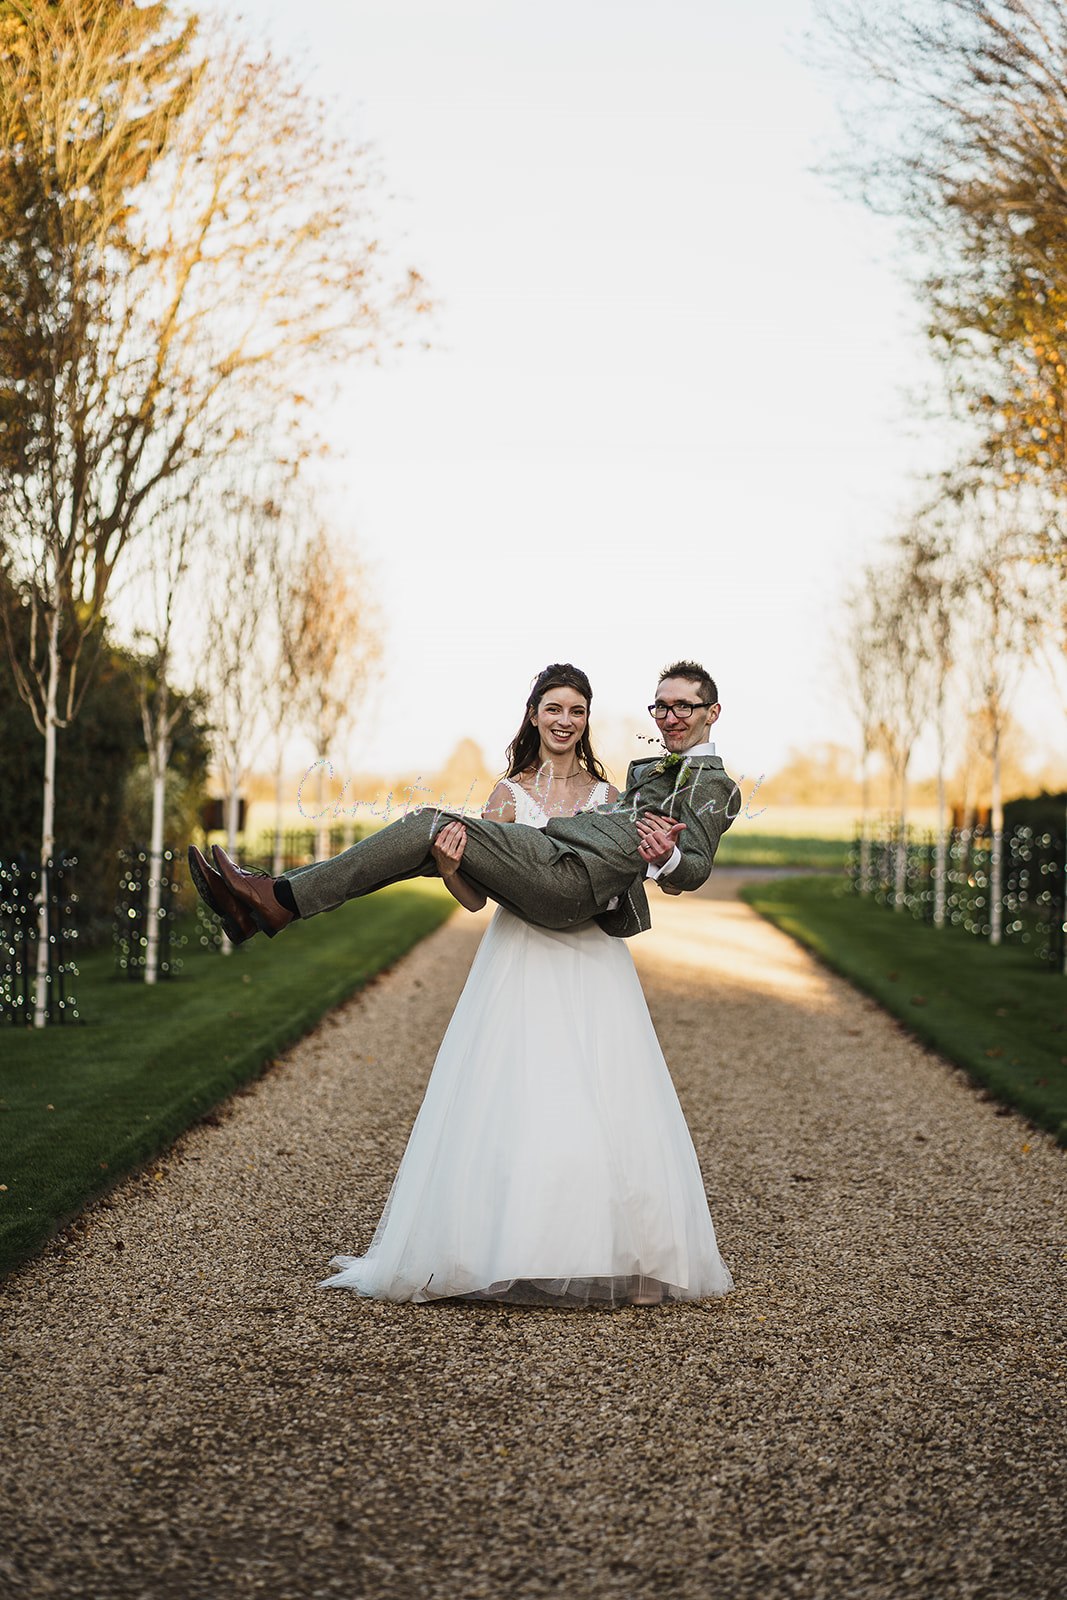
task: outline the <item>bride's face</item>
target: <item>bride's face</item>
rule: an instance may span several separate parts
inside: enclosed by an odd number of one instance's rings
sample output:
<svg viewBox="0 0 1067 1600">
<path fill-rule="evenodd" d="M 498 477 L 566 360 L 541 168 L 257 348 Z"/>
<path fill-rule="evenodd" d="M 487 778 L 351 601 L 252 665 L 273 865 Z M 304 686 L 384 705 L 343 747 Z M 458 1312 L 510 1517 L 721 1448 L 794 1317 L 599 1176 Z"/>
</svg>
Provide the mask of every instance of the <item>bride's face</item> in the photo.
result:
<svg viewBox="0 0 1067 1600">
<path fill-rule="evenodd" d="M 543 695 L 535 713 L 531 713 L 531 721 L 537 729 L 543 755 L 562 756 L 576 747 L 586 729 L 588 717 L 587 701 L 579 692 L 568 687 L 552 687 Z"/>
</svg>

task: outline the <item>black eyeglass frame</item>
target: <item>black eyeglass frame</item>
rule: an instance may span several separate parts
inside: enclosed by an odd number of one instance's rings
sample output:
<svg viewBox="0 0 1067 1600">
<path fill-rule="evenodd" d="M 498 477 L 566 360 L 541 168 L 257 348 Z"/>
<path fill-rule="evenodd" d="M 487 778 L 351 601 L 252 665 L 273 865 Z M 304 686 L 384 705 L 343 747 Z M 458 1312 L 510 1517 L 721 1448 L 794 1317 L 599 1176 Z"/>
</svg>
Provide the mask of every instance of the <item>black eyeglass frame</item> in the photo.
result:
<svg viewBox="0 0 1067 1600">
<path fill-rule="evenodd" d="M 646 707 L 655 721 L 664 721 L 669 714 L 673 713 L 687 723 L 698 708 L 709 708 L 714 702 L 679 702 L 674 705 L 667 705 L 663 702 L 655 702 Z M 657 708 L 661 705 L 665 706 L 661 715 L 657 715 Z"/>
</svg>

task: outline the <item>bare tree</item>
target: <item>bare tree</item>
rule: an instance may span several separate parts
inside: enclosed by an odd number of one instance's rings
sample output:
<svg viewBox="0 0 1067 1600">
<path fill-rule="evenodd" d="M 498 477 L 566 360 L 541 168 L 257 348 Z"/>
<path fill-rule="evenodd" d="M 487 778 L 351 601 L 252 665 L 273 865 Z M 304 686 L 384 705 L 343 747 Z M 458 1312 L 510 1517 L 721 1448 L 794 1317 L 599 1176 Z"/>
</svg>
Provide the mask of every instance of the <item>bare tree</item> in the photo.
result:
<svg viewBox="0 0 1067 1600">
<path fill-rule="evenodd" d="M 948 713 L 964 586 L 951 539 L 942 525 L 926 526 L 920 518 L 899 541 L 925 638 L 930 712 L 933 718 L 937 753 L 937 816 L 934 873 L 934 925 L 944 926 L 947 884 L 948 825 L 946 795 L 948 752 Z"/>
<path fill-rule="evenodd" d="M 157 981 L 165 838 L 166 785 L 175 732 L 188 707 L 184 697 L 175 693 L 175 636 L 182 623 L 181 608 L 189 593 L 190 567 L 203 537 L 205 509 L 194 487 L 184 499 L 172 498 L 160 526 L 154 528 L 145 548 L 149 563 L 137 587 L 137 623 L 132 634 L 140 650 L 138 691 L 152 796 L 146 916 L 145 984 L 153 985 Z"/>
<path fill-rule="evenodd" d="M 275 812 L 273 855 L 276 875 L 282 870 L 283 761 L 289 740 L 302 726 L 320 753 L 331 749 L 336 739 L 357 720 L 359 688 L 380 651 L 378 614 L 363 566 L 349 550 L 342 556 L 307 482 L 297 480 L 279 498 L 279 507 L 297 505 L 294 515 L 280 508 L 271 607 L 274 652 L 271 671 L 263 687 L 270 700 L 273 729 Z M 325 795 L 325 766 L 329 759 L 324 754 L 316 772 L 320 819 L 318 853 L 328 850 Z"/>
<path fill-rule="evenodd" d="M 1012 507 L 1000 499 L 979 498 L 973 502 L 963 571 L 969 614 L 969 658 L 976 705 L 987 730 L 992 768 L 990 896 L 990 943 L 1001 943 L 1003 874 L 1003 815 L 1001 773 L 1001 748 L 1011 702 L 1024 666 L 1033 654 L 1043 621 L 1030 566 L 1027 536 L 1012 519 Z"/>
<path fill-rule="evenodd" d="M 868 893 L 871 887 L 870 849 L 871 843 L 871 760 L 880 748 L 880 732 L 887 720 L 884 705 L 885 681 L 880 655 L 878 621 L 880 613 L 879 591 L 881 580 L 878 568 L 869 564 L 848 588 L 843 598 L 844 620 L 833 633 L 837 682 L 855 722 L 859 735 L 861 771 L 861 854 L 859 880 L 861 893 Z"/>
<path fill-rule="evenodd" d="M 300 723 L 303 688 L 301 678 L 304 660 L 309 656 L 316 619 L 305 600 L 301 573 L 306 559 L 305 530 L 294 520 L 282 514 L 279 523 L 278 538 L 274 548 L 269 603 L 274 650 L 271 671 L 264 687 L 270 701 L 274 766 L 274 816 L 272 868 L 275 877 L 284 871 L 283 803 L 284 799 L 284 765 L 288 743 Z"/>
<path fill-rule="evenodd" d="M 215 764 L 223 792 L 223 812 L 228 851 L 235 855 L 240 827 L 240 794 L 269 732 L 268 698 L 263 689 L 277 663 L 277 645 L 269 626 L 277 562 L 275 556 L 278 520 L 277 505 L 269 495 L 237 480 L 220 500 L 211 534 L 217 551 L 208 603 L 202 614 L 203 631 L 197 683 L 205 696 L 211 723 L 211 740 Z M 224 940 L 227 954 L 232 947 Z"/>
<path fill-rule="evenodd" d="M 898 545 L 895 555 L 877 575 L 872 591 L 877 658 L 884 696 L 877 737 L 889 761 L 895 793 L 896 839 L 893 906 L 896 911 L 904 910 L 906 887 L 909 770 L 914 748 L 928 714 L 930 702 L 930 647 L 926 628 L 925 601 L 914 550 Z"/>
<path fill-rule="evenodd" d="M 300 706 L 302 720 L 317 749 L 318 829 L 316 852 L 320 859 L 329 853 L 329 826 L 325 819 L 327 808 L 325 796 L 326 766 L 341 734 L 352 727 L 358 714 L 359 694 L 381 652 L 377 613 L 369 594 L 366 575 L 352 556 L 341 557 L 320 520 L 307 542 L 289 599 L 296 681 L 301 685 Z"/>
<path fill-rule="evenodd" d="M 284 65 L 255 57 L 214 30 L 208 55 L 190 21 L 172 21 L 164 5 L 134 6 L 119 0 L 6 0 L 0 18 L 0 553 L 19 602 L 32 612 L 29 656 L 15 650 L 19 629 L 5 629 L 15 677 L 45 742 L 41 859 L 45 867 L 53 852 L 56 735 L 78 712 L 84 642 L 100 625 L 113 573 L 177 485 L 242 446 L 257 427 L 269 426 L 296 460 L 306 449 L 307 385 L 322 363 L 374 354 L 424 303 L 417 274 L 387 278 L 365 204 L 370 173 L 365 158 L 326 136 L 327 117 Z M 46 1021 L 47 892 L 41 873 L 35 1023 Z"/>
</svg>

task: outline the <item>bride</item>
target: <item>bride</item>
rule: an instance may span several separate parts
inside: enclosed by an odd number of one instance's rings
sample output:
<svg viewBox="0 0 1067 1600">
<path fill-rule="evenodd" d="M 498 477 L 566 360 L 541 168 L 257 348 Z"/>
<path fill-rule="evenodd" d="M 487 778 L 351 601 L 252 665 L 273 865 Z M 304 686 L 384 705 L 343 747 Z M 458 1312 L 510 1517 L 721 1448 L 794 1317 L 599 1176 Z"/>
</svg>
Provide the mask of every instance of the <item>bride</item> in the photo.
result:
<svg viewBox="0 0 1067 1600">
<path fill-rule="evenodd" d="M 694 1148 L 625 940 L 610 937 L 593 921 L 559 933 L 532 926 L 498 905 L 482 940 L 438 1053 L 423 1100 L 370 1246 L 365 1256 L 334 1255 L 322 1287 L 348 1288 L 377 1299 L 418 1302 L 455 1298 L 569 1306 L 648 1304 L 725 1295 L 734 1283 L 721 1258 Z M 592 750 L 589 731 L 590 685 L 586 675 L 570 664 L 553 664 L 535 679 L 519 730 L 508 751 L 507 773 L 490 795 L 482 815 L 521 826 L 544 827 L 549 820 L 618 798 Z M 461 875 L 466 830 L 458 819 L 440 831 L 433 852 L 442 878 L 457 901 L 471 912 L 483 908 L 486 895 Z"/>
</svg>

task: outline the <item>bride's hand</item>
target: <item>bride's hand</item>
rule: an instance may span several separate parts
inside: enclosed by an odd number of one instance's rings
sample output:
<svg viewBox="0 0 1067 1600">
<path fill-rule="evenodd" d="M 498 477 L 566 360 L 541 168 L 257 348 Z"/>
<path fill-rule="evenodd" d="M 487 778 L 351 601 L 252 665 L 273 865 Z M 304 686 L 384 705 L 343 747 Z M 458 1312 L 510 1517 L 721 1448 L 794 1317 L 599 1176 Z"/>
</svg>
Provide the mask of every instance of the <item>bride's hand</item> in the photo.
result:
<svg viewBox="0 0 1067 1600">
<path fill-rule="evenodd" d="M 464 853 L 467 836 L 465 827 L 460 821 L 447 823 L 439 832 L 430 849 L 443 880 L 451 877 L 459 868 Z"/>
</svg>

